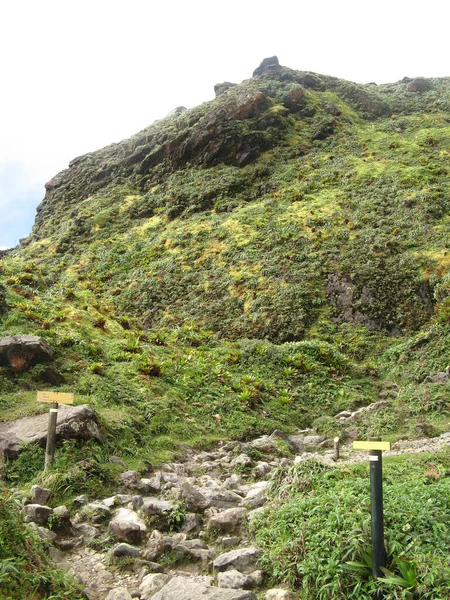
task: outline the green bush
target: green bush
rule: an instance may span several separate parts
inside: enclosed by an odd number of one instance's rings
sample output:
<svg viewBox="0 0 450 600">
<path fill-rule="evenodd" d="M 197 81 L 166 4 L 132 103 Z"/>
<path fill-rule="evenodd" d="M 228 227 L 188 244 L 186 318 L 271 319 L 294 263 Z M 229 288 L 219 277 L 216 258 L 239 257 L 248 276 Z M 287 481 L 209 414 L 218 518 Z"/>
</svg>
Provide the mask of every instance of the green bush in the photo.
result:
<svg viewBox="0 0 450 600">
<path fill-rule="evenodd" d="M 268 570 L 274 582 L 283 582 L 301 592 L 302 599 L 329 600 L 345 597 L 361 600 L 370 600 L 376 587 L 364 565 L 364 560 L 370 547 L 370 499 L 368 466 L 364 464 L 351 467 L 331 468 L 308 462 L 297 466 L 280 469 L 273 474 L 269 489 L 272 495 L 271 505 L 252 526 L 256 542 L 263 550 L 262 566 Z M 378 581 L 386 600 L 409 598 L 434 600 L 447 597 L 450 572 L 448 561 L 448 541 L 450 533 L 450 456 L 447 452 L 433 458 L 428 456 L 403 458 L 384 462 L 384 502 L 386 547 L 390 577 Z M 399 580 L 408 572 L 417 574 L 409 596 L 405 594 L 405 585 Z M 348 563 L 359 563 L 359 569 L 349 569 Z"/>
<path fill-rule="evenodd" d="M 45 544 L 40 537 L 23 522 L 20 512 L 20 508 L 12 496 L 4 489 L 0 487 L 0 600 L 23 600 L 27 598 L 51 598 L 55 600 L 81 600 L 84 596 L 74 583 L 61 571 L 55 568 L 55 564 L 49 558 Z"/>
</svg>

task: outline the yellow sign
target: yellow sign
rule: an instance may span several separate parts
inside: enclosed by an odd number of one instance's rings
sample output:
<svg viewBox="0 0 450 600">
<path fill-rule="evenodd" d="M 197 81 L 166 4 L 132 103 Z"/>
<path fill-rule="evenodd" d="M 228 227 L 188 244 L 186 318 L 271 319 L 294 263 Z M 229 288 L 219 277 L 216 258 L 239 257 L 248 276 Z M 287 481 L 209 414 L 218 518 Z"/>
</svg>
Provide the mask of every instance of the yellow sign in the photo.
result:
<svg viewBox="0 0 450 600">
<path fill-rule="evenodd" d="M 382 441 L 353 441 L 353 449 L 358 450 L 373 450 L 388 451 L 392 448 L 390 442 Z"/>
<path fill-rule="evenodd" d="M 70 405 L 74 404 L 74 393 L 44 392 L 37 392 L 37 401 L 47 403 L 54 403 Z"/>
</svg>

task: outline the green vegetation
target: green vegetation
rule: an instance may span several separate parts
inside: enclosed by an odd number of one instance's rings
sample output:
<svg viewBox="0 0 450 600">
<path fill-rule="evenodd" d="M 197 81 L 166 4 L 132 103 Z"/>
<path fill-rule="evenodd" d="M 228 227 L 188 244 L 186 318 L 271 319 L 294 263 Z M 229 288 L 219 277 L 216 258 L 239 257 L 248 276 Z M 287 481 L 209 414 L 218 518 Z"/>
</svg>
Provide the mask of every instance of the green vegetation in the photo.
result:
<svg viewBox="0 0 450 600">
<path fill-rule="evenodd" d="M 223 438 L 248 438 L 278 428 L 316 426 L 328 436 L 340 432 L 331 415 L 375 401 L 386 379 L 397 383 L 398 398 L 391 398 L 391 421 L 382 413 L 374 420 L 360 424 L 362 436 L 378 430 L 393 436 L 416 433 L 416 425 L 429 424 L 428 432 L 443 430 L 450 396 L 445 387 L 422 383 L 427 375 L 449 364 L 448 202 L 449 78 L 428 80 L 426 93 L 408 93 L 406 83 L 367 87 L 283 68 L 276 74 L 249 80 L 213 101 L 160 121 L 126 141 L 80 158 L 50 185 L 28 244 L 3 258 L 0 268 L 0 335 L 24 333 L 42 335 L 56 352 L 55 367 L 66 383 L 58 386 L 61 391 L 74 391 L 78 402 L 88 402 L 98 411 L 105 430 L 105 445 L 80 452 L 106 466 L 108 454 L 116 454 L 138 467 L 137 460 L 161 460 L 177 452 L 181 441 L 199 447 Z M 3 421 L 45 410 L 34 403 L 34 390 L 55 386 L 44 367 L 36 366 L 29 373 L 16 375 L 0 369 L 0 404 Z M 257 153 L 241 161 L 253 147 Z M 422 337 L 430 342 L 413 346 Z"/>
<path fill-rule="evenodd" d="M 288 432 L 311 426 L 329 438 L 346 432 L 332 416 L 385 398 L 387 406 L 356 420 L 358 436 L 382 435 L 389 439 L 431 436 L 449 430 L 450 387 L 426 379 L 450 364 L 450 223 L 449 218 L 450 78 L 422 81 L 420 91 L 408 92 L 408 82 L 365 86 L 282 67 L 242 83 L 209 103 L 160 120 L 128 140 L 77 159 L 49 183 L 31 237 L 19 248 L 0 259 L 0 336 L 23 334 L 41 335 L 56 352 L 51 369 L 39 364 L 26 373 L 15 374 L 0 366 L 0 421 L 7 421 L 46 410 L 34 401 L 38 388 L 75 392 L 77 404 L 88 403 L 97 411 L 104 435 L 104 444 L 68 442 L 58 447 L 55 467 L 42 476 L 43 450 L 27 447 L 17 461 L 2 466 L 8 485 L 27 486 L 36 481 L 51 488 L 55 498 L 68 504 L 79 492 L 93 495 L 113 487 L 117 471 L 110 458 L 115 455 L 140 472 L 183 451 L 186 445 L 201 450 L 222 439 L 250 439 L 278 428 Z M 322 481 L 324 496 L 298 497 L 295 503 L 330 524 L 342 522 L 344 511 L 361 502 L 366 489 L 365 474 L 356 469 L 311 474 L 311 490 Z M 347 557 L 340 556 L 339 543 L 329 571 L 326 564 L 316 588 L 324 598 L 338 597 L 341 588 L 357 597 L 355 583 L 341 565 L 346 561 L 362 561 L 364 549 L 361 536 L 356 538 Z M 431 598 L 423 564 L 428 548 L 398 549 L 403 539 L 398 531 L 392 538 L 392 578 L 417 579 L 418 597 Z M 297 551 L 286 535 L 286 565 L 275 575 L 301 586 L 314 570 L 294 573 L 291 560 Z M 323 512 L 342 481 L 356 485 L 343 497 L 341 513 Z M 409 506 L 400 484 L 403 466 L 397 468 L 403 509 Z M 370 593 L 370 582 L 362 584 L 360 598 Z M 290 504 L 282 509 L 298 516 L 299 509 Z M 361 527 L 356 512 L 348 527 Z M 445 488 L 444 478 L 428 487 Z M 172 517 L 175 529 L 182 512 Z M 311 560 L 322 561 L 314 549 Z M 272 527 L 282 527 L 281 516 Z"/>
<path fill-rule="evenodd" d="M 326 467 L 315 462 L 309 462 L 280 470 L 274 473 L 270 486 L 272 501 L 261 517 L 251 525 L 257 543 L 263 550 L 262 566 L 269 572 L 274 582 L 282 581 L 300 592 L 302 600 L 314 599 L 321 600 L 345 597 L 361 600 L 371 600 L 377 587 L 371 576 L 369 467 L 365 464 L 335 468 Z M 448 562 L 448 539 L 450 531 L 450 456 L 448 451 L 439 455 L 410 456 L 384 461 L 384 494 L 386 549 L 388 560 L 388 577 L 378 581 L 385 599 L 415 598 L 436 600 L 447 597 L 450 572 Z"/>
<path fill-rule="evenodd" d="M 14 598 L 41 598 L 50 600 L 81 600 L 82 594 L 63 572 L 58 570 L 48 556 L 45 544 L 36 532 L 23 523 L 20 513 L 20 508 L 11 495 L 4 489 L 0 487 L 0 600 L 10 600 Z"/>
</svg>

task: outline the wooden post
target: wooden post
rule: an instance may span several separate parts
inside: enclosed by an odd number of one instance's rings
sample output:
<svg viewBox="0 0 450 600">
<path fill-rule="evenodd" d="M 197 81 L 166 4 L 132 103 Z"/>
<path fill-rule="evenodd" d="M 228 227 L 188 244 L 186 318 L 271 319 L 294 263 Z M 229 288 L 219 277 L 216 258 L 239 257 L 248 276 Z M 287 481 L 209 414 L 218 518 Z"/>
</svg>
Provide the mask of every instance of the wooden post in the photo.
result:
<svg viewBox="0 0 450 600">
<path fill-rule="evenodd" d="M 338 436 L 334 438 L 334 458 L 336 461 L 339 460 L 340 456 L 340 439 Z"/>
<path fill-rule="evenodd" d="M 56 430 L 58 410 L 58 403 L 54 402 L 56 403 L 52 403 L 49 411 L 48 432 L 47 438 L 45 460 L 45 464 L 44 471 L 47 471 L 54 460 L 54 456 L 56 439 Z"/>
</svg>

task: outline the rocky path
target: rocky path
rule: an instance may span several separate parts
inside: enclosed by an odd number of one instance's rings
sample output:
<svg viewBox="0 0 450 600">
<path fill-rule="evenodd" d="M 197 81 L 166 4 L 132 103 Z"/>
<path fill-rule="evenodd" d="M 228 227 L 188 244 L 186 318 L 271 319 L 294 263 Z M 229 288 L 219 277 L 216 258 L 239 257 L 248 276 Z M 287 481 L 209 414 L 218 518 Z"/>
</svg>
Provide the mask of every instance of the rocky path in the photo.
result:
<svg viewBox="0 0 450 600">
<path fill-rule="evenodd" d="M 264 588 L 264 574 L 258 568 L 259 550 L 252 545 L 247 535 L 248 524 L 260 512 L 267 501 L 265 492 L 271 471 L 279 466 L 314 459 L 329 464 L 335 464 L 332 442 L 308 430 L 288 437 L 279 431 L 248 443 L 232 442 L 222 443 L 215 451 L 192 454 L 184 462 L 164 464 L 161 469 L 142 478 L 135 471 L 124 471 L 120 477 L 121 487 L 114 496 L 93 501 L 83 496 L 76 499 L 77 509 L 71 514 L 64 507 L 48 508 L 50 499 L 47 491 L 35 485 L 30 499 L 23 509 L 26 518 L 52 545 L 50 553 L 59 566 L 70 572 L 84 587 L 88 600 L 129 600 L 133 598 L 160 600 L 195 600 L 200 597 L 215 600 L 295 600 L 298 596 L 287 590 Z M 415 452 L 436 451 L 450 444 L 450 432 L 435 438 L 397 442 L 386 456 Z M 342 447 L 340 464 L 367 460 L 367 452 L 354 452 L 348 444 Z M 288 445 L 296 455 L 283 456 L 282 448 Z"/>
</svg>

